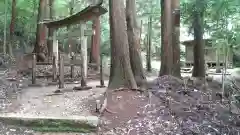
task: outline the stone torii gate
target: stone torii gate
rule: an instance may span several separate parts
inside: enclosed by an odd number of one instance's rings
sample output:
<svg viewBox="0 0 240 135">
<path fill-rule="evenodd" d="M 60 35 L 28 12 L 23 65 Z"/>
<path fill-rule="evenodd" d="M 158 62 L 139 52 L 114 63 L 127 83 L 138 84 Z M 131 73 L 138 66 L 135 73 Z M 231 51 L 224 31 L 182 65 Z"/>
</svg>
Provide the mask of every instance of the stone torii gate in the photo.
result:
<svg viewBox="0 0 240 135">
<path fill-rule="evenodd" d="M 56 59 L 56 63 L 58 63 L 58 42 L 56 38 L 56 31 L 60 28 L 70 26 L 68 25 L 80 24 L 80 32 L 79 32 L 81 47 L 81 77 L 82 75 L 81 85 L 86 85 L 86 81 L 85 80 L 87 76 L 87 35 L 89 35 L 89 31 L 86 30 L 86 22 L 89 21 L 90 21 L 106 13 L 107 11 L 108 10 L 101 6 L 102 2 L 102 0 L 101 0 L 97 3 L 99 4 L 91 5 L 87 7 L 81 11 L 77 13 L 60 20 L 43 22 L 41 23 L 45 24 L 48 28 L 52 28 L 54 31 L 53 37 L 49 37 L 51 38 L 48 40 L 52 40 L 53 44 L 53 55 L 54 55 Z"/>
</svg>

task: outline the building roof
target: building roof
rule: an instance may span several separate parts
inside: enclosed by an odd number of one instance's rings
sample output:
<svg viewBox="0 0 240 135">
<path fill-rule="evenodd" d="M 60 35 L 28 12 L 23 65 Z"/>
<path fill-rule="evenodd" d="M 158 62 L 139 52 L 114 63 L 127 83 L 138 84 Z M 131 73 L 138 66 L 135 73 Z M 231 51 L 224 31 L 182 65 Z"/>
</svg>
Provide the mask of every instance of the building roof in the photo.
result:
<svg viewBox="0 0 240 135">
<path fill-rule="evenodd" d="M 96 17 L 100 16 L 106 13 L 107 11 L 108 10 L 100 5 L 92 5 L 87 7 L 86 8 L 79 12 L 78 12 L 75 14 L 59 20 L 53 21 L 46 21 L 41 23 L 45 24 L 48 28 L 59 28 L 69 26 L 67 25 L 79 24 L 81 20 L 82 21 L 84 22 L 94 19 Z"/>
<path fill-rule="evenodd" d="M 195 41 L 193 40 L 187 40 L 180 43 L 186 46 L 190 46 L 195 44 Z M 208 44 L 212 42 L 212 39 L 203 39 L 206 44 L 207 41 Z"/>
</svg>

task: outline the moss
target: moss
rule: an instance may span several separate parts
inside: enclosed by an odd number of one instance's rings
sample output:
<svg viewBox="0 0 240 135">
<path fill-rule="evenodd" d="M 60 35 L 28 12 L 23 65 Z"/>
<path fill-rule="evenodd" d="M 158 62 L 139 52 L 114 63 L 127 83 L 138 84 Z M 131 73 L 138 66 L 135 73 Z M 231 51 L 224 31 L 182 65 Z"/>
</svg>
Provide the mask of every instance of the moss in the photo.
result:
<svg viewBox="0 0 240 135">
<path fill-rule="evenodd" d="M 91 132 L 96 131 L 96 127 L 93 126 L 88 124 L 88 123 L 83 121 L 83 122 L 73 120 L 51 119 L 26 119 L 8 118 L 1 118 L 1 121 L 5 122 L 6 124 L 22 126 L 31 128 L 36 131 L 47 132 L 84 132 Z"/>
<path fill-rule="evenodd" d="M 95 129 L 90 129 L 80 128 L 64 127 L 58 126 L 60 127 L 49 127 L 45 126 L 43 127 L 31 127 L 34 131 L 41 132 L 71 132 L 86 133 L 94 132 L 97 130 Z"/>
</svg>

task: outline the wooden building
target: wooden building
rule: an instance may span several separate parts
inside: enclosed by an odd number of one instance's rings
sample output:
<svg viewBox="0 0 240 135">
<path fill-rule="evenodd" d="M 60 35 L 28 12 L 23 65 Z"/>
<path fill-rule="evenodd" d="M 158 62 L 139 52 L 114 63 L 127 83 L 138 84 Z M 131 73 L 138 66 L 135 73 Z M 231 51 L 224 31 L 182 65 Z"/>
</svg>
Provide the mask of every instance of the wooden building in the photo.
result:
<svg viewBox="0 0 240 135">
<path fill-rule="evenodd" d="M 208 66 L 210 68 L 214 68 L 218 65 L 218 61 L 220 66 L 223 66 L 225 62 L 224 63 L 224 58 L 223 47 L 216 47 L 212 46 L 212 40 L 210 39 L 204 39 L 205 47 L 205 55 L 204 53 L 205 58 L 205 62 Z M 195 43 L 194 40 L 189 40 L 187 41 L 181 42 L 182 45 L 185 45 L 185 67 L 189 67 L 193 66 L 193 62 L 194 58 L 193 53 L 193 47 Z M 228 49 L 227 52 L 227 67 L 230 68 L 232 67 L 233 58 L 233 54 L 231 49 Z"/>
</svg>

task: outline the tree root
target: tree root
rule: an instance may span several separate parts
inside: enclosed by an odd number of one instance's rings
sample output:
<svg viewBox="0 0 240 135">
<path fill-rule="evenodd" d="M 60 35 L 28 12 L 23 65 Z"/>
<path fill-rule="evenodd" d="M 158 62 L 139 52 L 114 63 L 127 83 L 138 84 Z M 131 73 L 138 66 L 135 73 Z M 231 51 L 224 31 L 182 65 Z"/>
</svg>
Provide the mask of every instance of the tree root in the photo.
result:
<svg viewBox="0 0 240 135">
<path fill-rule="evenodd" d="M 118 113 L 111 110 L 107 107 L 107 95 L 108 95 L 106 91 L 104 94 L 104 99 L 102 105 L 99 100 L 96 100 L 96 112 L 99 113 L 100 116 L 102 116 L 105 111 L 111 114 L 114 114 Z M 134 89 L 124 88 L 118 88 L 120 89 L 116 89 L 111 92 L 114 92 L 128 90 L 143 92 L 147 92 L 146 91 L 139 88 Z"/>
<path fill-rule="evenodd" d="M 101 117 L 105 111 L 111 114 L 115 114 L 118 113 L 111 110 L 108 108 L 107 107 L 107 92 L 105 92 L 104 95 L 103 105 L 102 103 L 101 105 L 99 100 L 96 101 L 96 112 L 98 112 Z"/>
<path fill-rule="evenodd" d="M 112 91 L 114 92 L 128 90 L 137 91 L 141 92 L 145 92 L 146 91 L 139 88 L 135 88 L 137 89 L 133 88 L 132 89 L 126 88 L 119 88 Z"/>
</svg>

